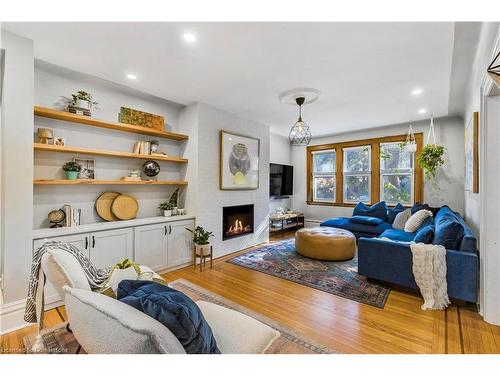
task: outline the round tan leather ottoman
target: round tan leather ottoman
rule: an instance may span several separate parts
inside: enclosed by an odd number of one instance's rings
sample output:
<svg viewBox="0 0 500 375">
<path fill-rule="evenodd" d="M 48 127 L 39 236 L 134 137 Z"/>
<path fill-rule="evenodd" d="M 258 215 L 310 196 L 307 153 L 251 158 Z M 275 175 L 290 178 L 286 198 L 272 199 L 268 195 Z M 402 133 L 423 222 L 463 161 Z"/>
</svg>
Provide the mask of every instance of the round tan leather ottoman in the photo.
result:
<svg viewBox="0 0 500 375">
<path fill-rule="evenodd" d="M 354 234 L 346 230 L 328 227 L 316 227 L 312 228 L 303 228 L 297 231 L 295 235 L 295 247 L 297 252 L 303 256 L 320 260 L 338 261 L 352 259 L 355 254 L 355 250 L 356 242 Z"/>
</svg>

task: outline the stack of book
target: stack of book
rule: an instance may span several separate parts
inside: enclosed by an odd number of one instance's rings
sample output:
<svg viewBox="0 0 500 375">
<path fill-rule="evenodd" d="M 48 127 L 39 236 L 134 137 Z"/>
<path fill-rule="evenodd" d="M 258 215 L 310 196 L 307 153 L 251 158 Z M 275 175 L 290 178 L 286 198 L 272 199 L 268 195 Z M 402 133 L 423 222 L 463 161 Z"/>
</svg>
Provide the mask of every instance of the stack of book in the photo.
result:
<svg viewBox="0 0 500 375">
<path fill-rule="evenodd" d="M 86 109 L 78 107 L 72 105 L 68 105 L 68 110 L 71 114 L 72 113 L 80 115 L 91 116 L 91 114 L 90 109 Z"/>
<path fill-rule="evenodd" d="M 82 213 L 82 209 L 76 209 L 71 207 L 71 205 L 65 204 L 62 209 L 65 213 L 66 217 L 65 222 L 65 226 L 68 227 L 77 226 L 81 224 Z"/>
<path fill-rule="evenodd" d="M 133 153 L 137 154 L 141 154 L 150 155 L 151 153 L 151 142 L 149 141 L 136 141 L 134 145 Z"/>
</svg>

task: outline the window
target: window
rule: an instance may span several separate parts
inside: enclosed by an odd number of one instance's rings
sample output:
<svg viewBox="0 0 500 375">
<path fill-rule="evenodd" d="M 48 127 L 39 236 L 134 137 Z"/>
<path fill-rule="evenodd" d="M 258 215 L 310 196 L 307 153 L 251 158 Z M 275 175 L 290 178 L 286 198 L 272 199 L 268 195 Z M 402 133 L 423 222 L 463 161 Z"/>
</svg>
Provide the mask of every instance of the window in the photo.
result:
<svg viewBox="0 0 500 375">
<path fill-rule="evenodd" d="M 335 202 L 336 181 L 336 177 L 335 173 L 336 169 L 336 150 L 325 150 L 312 153 L 313 173 L 313 193 L 314 201 L 321 202 Z"/>
<path fill-rule="evenodd" d="M 417 146 L 416 154 L 407 153 L 400 145 L 406 140 L 406 135 L 401 135 L 322 145 L 308 146 L 306 154 L 307 158 L 307 203 L 320 205 L 353 206 L 360 201 L 372 204 L 384 199 L 390 206 L 399 203 L 409 206 L 415 202 L 423 202 L 423 174 L 421 168 L 415 163 L 416 157 L 423 147 L 423 133 L 415 134 Z"/>
<path fill-rule="evenodd" d="M 343 148 L 343 175 L 344 179 L 343 184 L 344 189 L 343 194 L 343 201 L 347 203 L 370 202 L 370 192 L 371 186 L 370 182 L 371 178 L 371 159 L 370 161 L 371 150 L 371 146 L 363 146 L 359 147 Z"/>
<path fill-rule="evenodd" d="M 380 193 L 381 199 L 386 201 L 389 204 L 395 204 L 399 203 L 410 206 L 413 202 L 413 183 L 414 177 L 413 164 L 414 162 L 412 154 L 404 150 L 399 142 L 393 142 L 391 143 L 384 143 L 380 144 Z"/>
</svg>

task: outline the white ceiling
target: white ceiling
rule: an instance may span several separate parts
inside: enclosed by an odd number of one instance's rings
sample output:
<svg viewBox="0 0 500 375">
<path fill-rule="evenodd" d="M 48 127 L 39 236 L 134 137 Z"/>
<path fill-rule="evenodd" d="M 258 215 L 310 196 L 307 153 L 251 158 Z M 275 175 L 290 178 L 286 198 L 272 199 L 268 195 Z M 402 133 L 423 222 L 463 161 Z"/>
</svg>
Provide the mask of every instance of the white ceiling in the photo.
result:
<svg viewBox="0 0 500 375">
<path fill-rule="evenodd" d="M 200 101 L 257 121 L 270 125 L 273 132 L 287 135 L 290 127 L 296 118 L 296 108 L 279 102 L 279 92 L 296 87 L 311 87 L 322 91 L 319 100 L 305 107 L 302 116 L 310 126 L 314 136 L 324 135 L 421 119 L 433 114 L 437 117 L 449 114 L 449 99 L 458 95 L 450 93 L 455 23 L 414 23 L 46 23 L 6 23 L 3 28 L 34 40 L 36 57 L 42 60 L 129 86 L 166 99 L 183 104 Z M 197 34 L 197 43 L 187 44 L 181 36 L 188 31 Z M 424 91 L 420 97 L 411 96 L 409 91 L 420 86 Z M 125 77 L 127 73 L 135 73 L 139 79 L 131 82 Z M 427 115 L 416 114 L 420 108 L 427 108 Z M 465 50 L 472 56 L 473 47 Z"/>
</svg>

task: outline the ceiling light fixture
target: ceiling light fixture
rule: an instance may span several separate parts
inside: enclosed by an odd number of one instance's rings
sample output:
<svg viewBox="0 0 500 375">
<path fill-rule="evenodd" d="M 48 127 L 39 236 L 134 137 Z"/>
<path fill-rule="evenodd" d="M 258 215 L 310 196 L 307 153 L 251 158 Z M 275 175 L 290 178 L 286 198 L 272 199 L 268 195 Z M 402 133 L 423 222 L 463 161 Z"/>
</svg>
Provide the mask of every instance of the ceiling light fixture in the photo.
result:
<svg viewBox="0 0 500 375">
<path fill-rule="evenodd" d="M 192 43 L 196 41 L 196 35 L 192 33 L 185 33 L 183 36 L 184 40 L 187 42 Z"/>
<path fill-rule="evenodd" d="M 131 80 L 136 80 L 137 78 L 137 76 L 133 74 L 127 74 L 126 77 Z"/>
<path fill-rule="evenodd" d="M 423 108 L 418 110 L 418 114 L 423 114 L 427 113 L 427 109 Z"/>
<path fill-rule="evenodd" d="M 411 95 L 416 96 L 418 96 L 422 94 L 423 93 L 423 89 L 421 88 L 416 88 L 411 91 Z"/>
<path fill-rule="evenodd" d="M 295 100 L 299 108 L 299 114 L 297 122 L 293 125 L 288 136 L 292 146 L 306 146 L 310 143 L 311 137 L 311 132 L 309 127 L 303 120 L 301 116 L 301 112 L 302 106 L 305 101 L 305 97 L 297 97 Z"/>
</svg>

